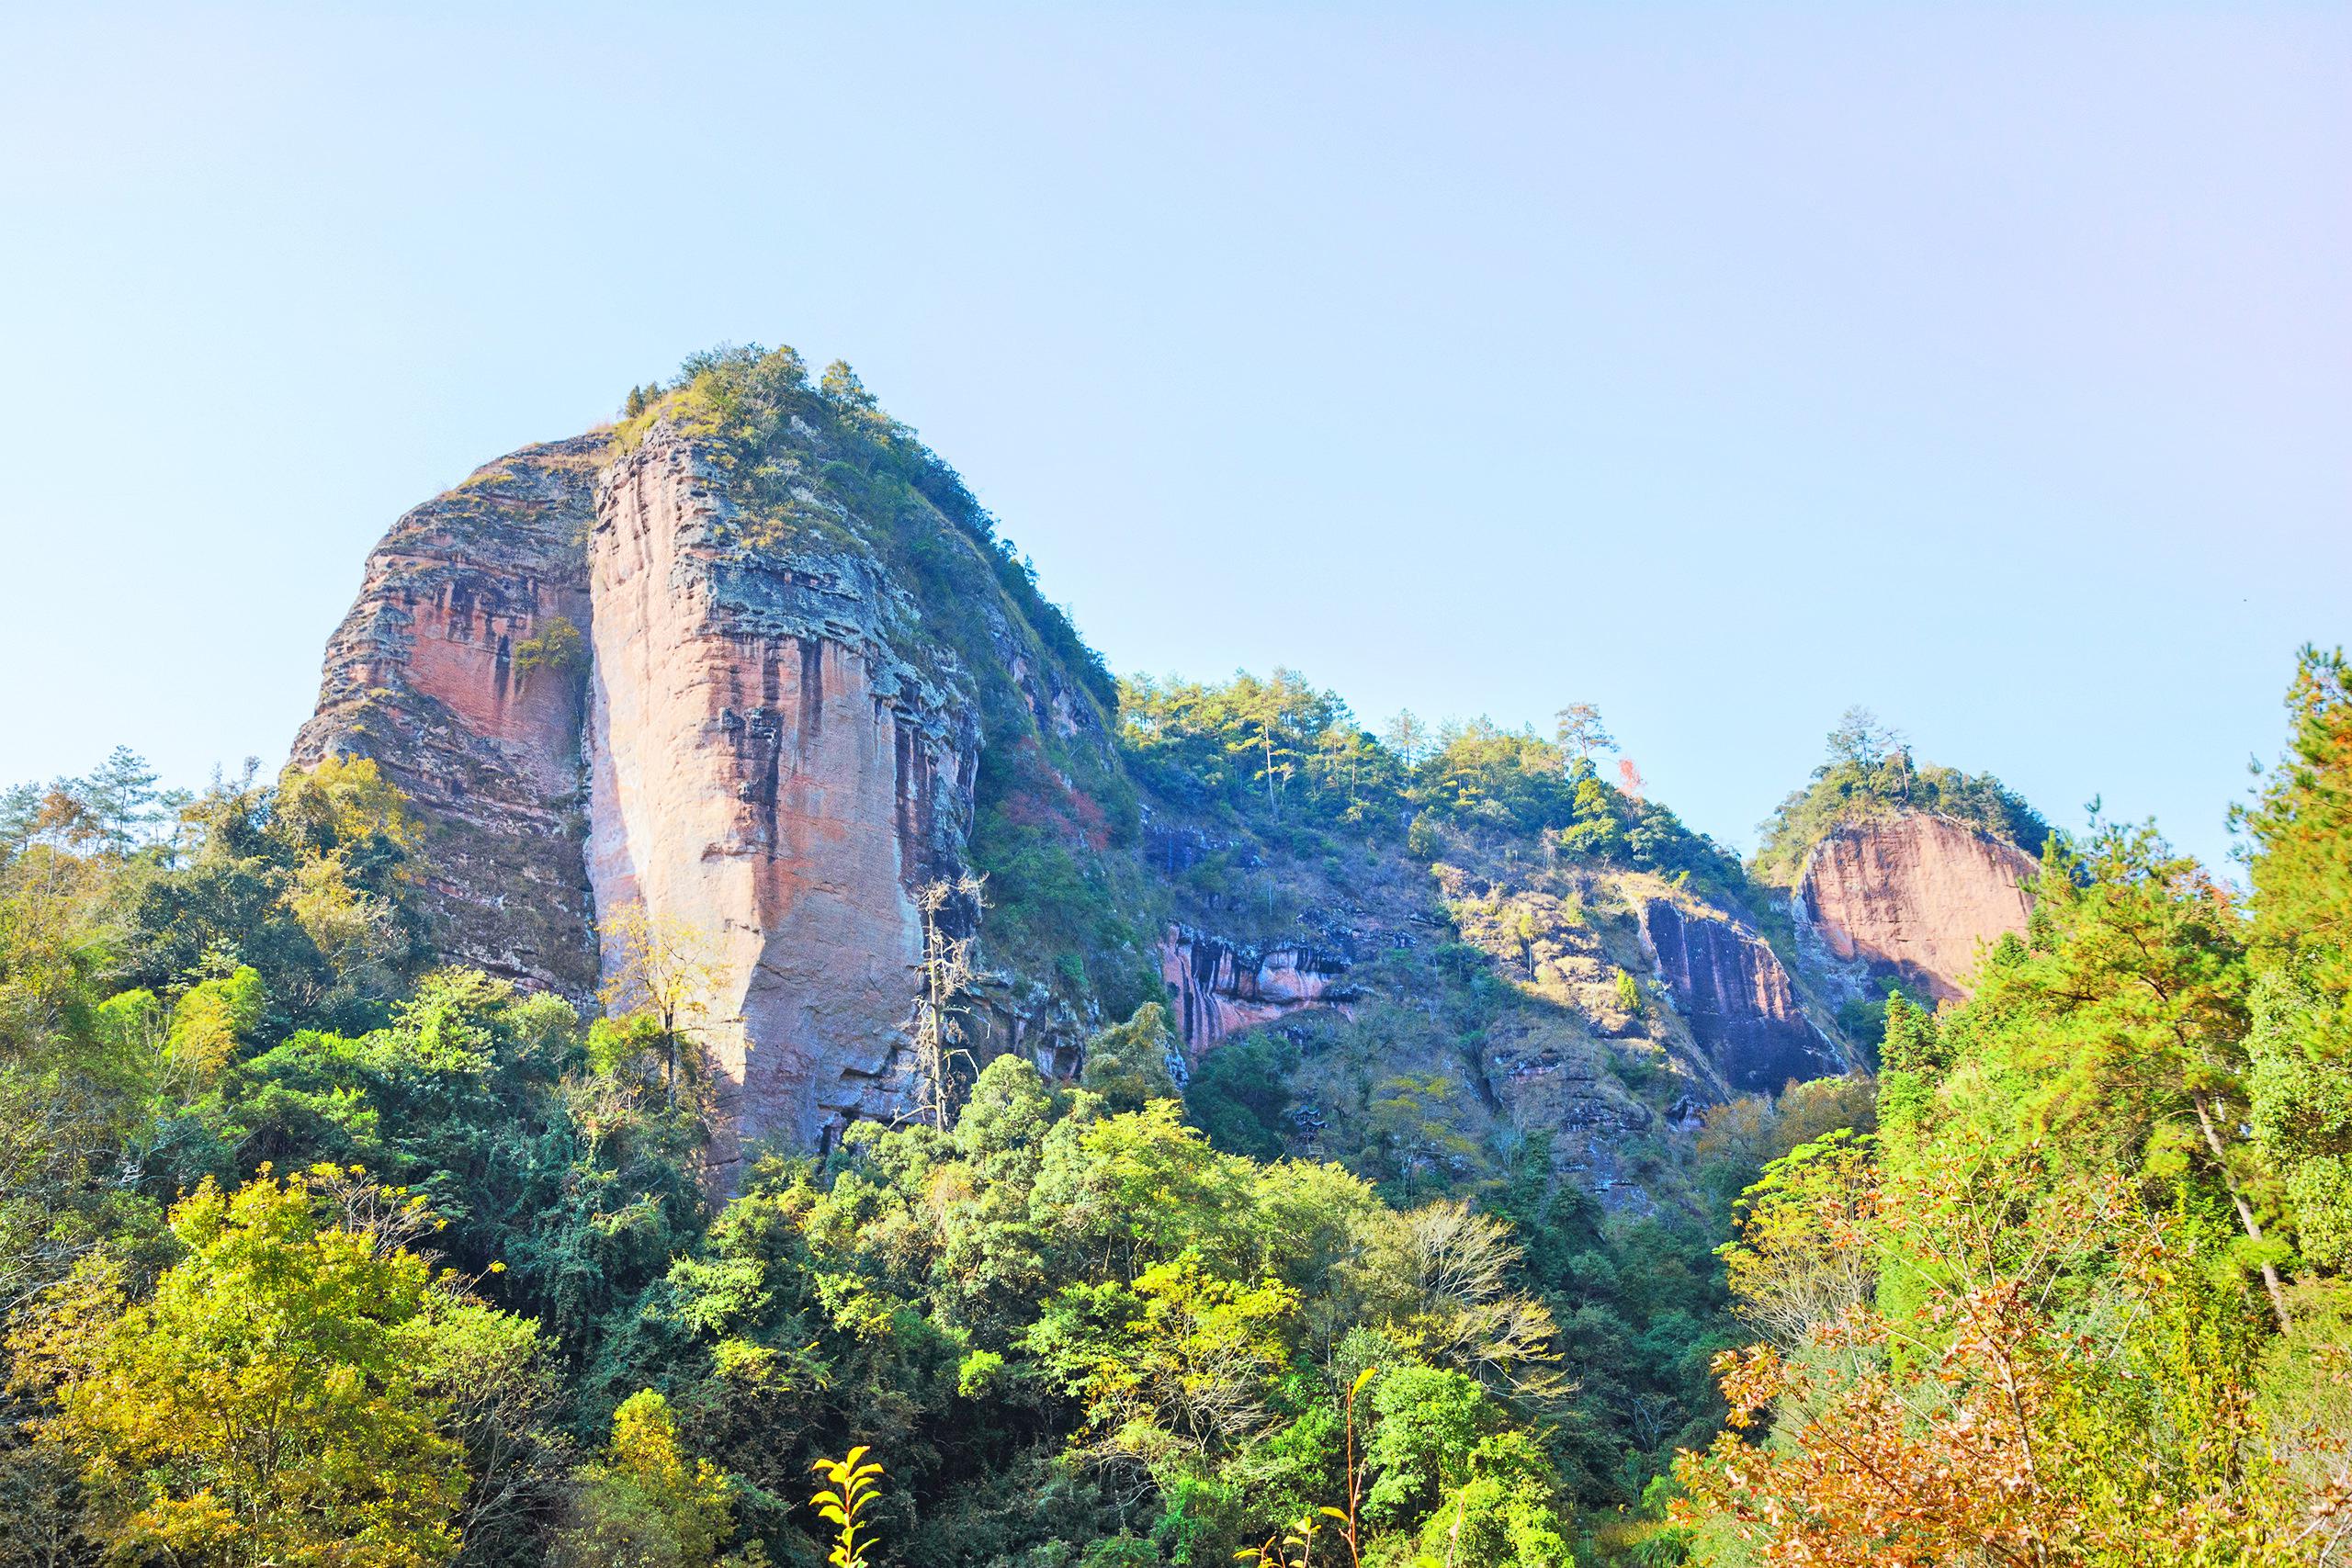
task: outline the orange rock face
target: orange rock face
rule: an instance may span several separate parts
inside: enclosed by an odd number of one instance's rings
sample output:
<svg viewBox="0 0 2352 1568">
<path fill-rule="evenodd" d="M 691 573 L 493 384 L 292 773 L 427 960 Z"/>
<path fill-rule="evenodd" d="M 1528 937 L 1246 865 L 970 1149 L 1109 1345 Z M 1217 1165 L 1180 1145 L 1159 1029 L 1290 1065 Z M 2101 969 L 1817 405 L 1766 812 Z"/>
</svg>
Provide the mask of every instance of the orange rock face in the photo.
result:
<svg viewBox="0 0 2352 1568">
<path fill-rule="evenodd" d="M 369 557 L 359 598 L 328 645 L 319 705 L 292 745 L 292 761 L 308 766 L 331 754 L 371 757 L 408 798 L 425 833 L 424 910 L 442 953 L 502 976 L 583 998 L 594 989 L 596 970 L 577 818 L 583 776 L 580 743 L 582 670 L 526 666 L 518 650 L 560 620 L 583 628 L 591 615 L 582 547 L 592 518 L 600 440 L 586 437 L 528 448 L 481 469 L 464 484 L 402 516 Z"/>
<path fill-rule="evenodd" d="M 611 912 L 628 903 L 703 935 L 718 975 L 706 1027 L 730 1124 L 743 1134 L 816 1147 L 851 1121 L 905 1111 L 912 1087 L 900 1047 L 923 941 L 915 892 L 953 864 L 968 813 L 972 721 L 892 653 L 886 626 L 891 590 L 850 561 L 752 553 L 733 545 L 729 505 L 686 441 L 658 434 L 606 474 L 588 557 L 595 656 L 588 719 L 590 826 L 587 863 L 612 970 Z"/>
<path fill-rule="evenodd" d="M 298 764 L 335 753 L 371 756 L 404 792 L 426 835 L 425 911 L 445 956 L 586 1002 L 616 968 L 611 915 L 631 904 L 693 934 L 717 976 L 701 1027 L 719 1078 L 721 1168 L 752 1138 L 820 1147 L 850 1120 L 905 1114 L 919 1093 L 901 1045 L 922 949 L 919 888 L 959 867 L 969 824 L 978 729 L 967 698 L 899 656 L 920 614 L 870 557 L 851 547 L 815 556 L 747 543 L 731 502 L 692 442 L 663 425 L 617 462 L 597 436 L 515 453 L 400 520 L 370 558 L 359 600 L 329 646 L 320 705 L 292 751 Z M 564 621 L 579 637 L 573 659 L 531 668 L 519 651 Z"/>
<path fill-rule="evenodd" d="M 2038 865 L 2025 852 L 1940 817 L 1907 815 L 1852 823 L 1826 838 L 1807 860 L 1799 890 L 1800 916 L 1836 959 L 1867 964 L 1872 972 L 1905 980 L 1938 1000 L 1964 999 L 1981 947 L 2006 932 L 2024 931 L 2031 902 L 2022 885 Z"/>
</svg>

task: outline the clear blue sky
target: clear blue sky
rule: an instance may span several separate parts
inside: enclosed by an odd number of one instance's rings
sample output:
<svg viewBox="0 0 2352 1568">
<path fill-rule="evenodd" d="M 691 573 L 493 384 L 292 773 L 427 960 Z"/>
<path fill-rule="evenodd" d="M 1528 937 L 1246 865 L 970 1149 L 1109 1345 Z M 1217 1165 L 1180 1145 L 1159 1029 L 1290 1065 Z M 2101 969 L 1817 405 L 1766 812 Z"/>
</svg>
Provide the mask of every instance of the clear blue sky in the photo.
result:
<svg viewBox="0 0 2352 1568">
<path fill-rule="evenodd" d="M 839 355 L 966 475 L 1116 668 L 1205 675 L 1293 663 L 1377 720 L 1396 709 L 1542 722 L 1565 699 L 1597 700 L 1662 799 L 1743 848 L 1848 703 L 1869 703 L 1934 759 L 1999 772 L 2064 825 L 2093 794 L 2214 856 L 2249 753 L 2275 753 L 2292 649 L 2352 637 L 2352 20 L 2345 7 L 1394 7 L 743 8 L 555 6 L 15 7 L 0 61 L 0 780 L 84 770 L 126 741 L 187 784 L 250 752 L 274 766 L 313 698 L 321 649 L 390 520 L 490 457 L 607 417 L 628 387 L 717 340 L 790 342 L 817 364 Z"/>
</svg>

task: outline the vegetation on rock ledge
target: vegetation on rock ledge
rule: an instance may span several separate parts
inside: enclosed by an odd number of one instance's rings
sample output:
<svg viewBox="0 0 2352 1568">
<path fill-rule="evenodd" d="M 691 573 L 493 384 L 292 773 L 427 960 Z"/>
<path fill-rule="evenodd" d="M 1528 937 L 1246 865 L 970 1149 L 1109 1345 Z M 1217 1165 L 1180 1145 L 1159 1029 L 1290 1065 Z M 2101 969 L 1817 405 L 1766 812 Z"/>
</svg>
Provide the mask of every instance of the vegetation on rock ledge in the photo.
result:
<svg viewBox="0 0 2352 1568">
<path fill-rule="evenodd" d="M 1951 818 L 2038 856 L 2050 837 L 2050 827 L 2035 810 L 1989 773 L 1971 776 L 1953 769 L 1916 761 L 1904 736 L 1882 724 L 1869 709 L 1849 708 L 1828 738 L 1828 755 L 1804 788 L 1792 792 L 1760 828 L 1761 843 L 1749 869 L 1759 881 L 1777 889 L 1795 886 L 1812 849 L 1841 826 L 1905 812 L 1928 813 Z"/>
</svg>

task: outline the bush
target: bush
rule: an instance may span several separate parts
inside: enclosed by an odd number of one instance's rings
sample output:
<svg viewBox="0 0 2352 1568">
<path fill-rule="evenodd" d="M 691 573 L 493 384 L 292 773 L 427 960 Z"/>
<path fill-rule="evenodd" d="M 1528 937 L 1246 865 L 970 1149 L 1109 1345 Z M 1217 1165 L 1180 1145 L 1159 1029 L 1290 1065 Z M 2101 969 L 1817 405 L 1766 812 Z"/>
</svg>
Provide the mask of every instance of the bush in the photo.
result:
<svg viewBox="0 0 2352 1568">
<path fill-rule="evenodd" d="M 1183 1093 L 1188 1115 L 1219 1150 L 1260 1159 L 1278 1159 L 1285 1152 L 1290 1131 L 1288 1079 L 1300 1064 L 1297 1047 L 1280 1035 L 1251 1032 L 1222 1043 L 1204 1055 Z"/>
</svg>

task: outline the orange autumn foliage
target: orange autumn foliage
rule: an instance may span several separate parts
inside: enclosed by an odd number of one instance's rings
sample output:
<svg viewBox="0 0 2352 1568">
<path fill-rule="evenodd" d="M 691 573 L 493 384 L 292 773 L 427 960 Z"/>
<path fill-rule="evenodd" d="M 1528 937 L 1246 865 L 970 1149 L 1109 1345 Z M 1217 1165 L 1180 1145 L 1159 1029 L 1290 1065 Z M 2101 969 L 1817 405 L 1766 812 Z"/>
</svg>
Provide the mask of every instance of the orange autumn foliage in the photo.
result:
<svg viewBox="0 0 2352 1568">
<path fill-rule="evenodd" d="M 2344 1500 L 2300 1496 L 2283 1481 L 2286 1455 L 2255 1418 L 2242 1368 L 2247 1302 L 2210 1283 L 2211 1232 L 2147 1213 L 2122 1182 L 2043 1186 L 2035 1159 L 1937 1158 L 1881 1185 L 1868 1224 L 1857 1227 L 1849 1194 L 1825 1195 L 1824 1245 L 1866 1248 L 1885 1262 L 1876 1300 L 1849 1307 L 1788 1352 L 1759 1344 L 1716 1359 L 1734 1429 L 1678 1462 L 1680 1523 L 1728 1531 L 1770 1568 L 1923 1568 L 1957 1562 L 2034 1564 L 2309 1562 Z M 2075 1284 L 2098 1280 L 2098 1307 L 2084 1311 Z"/>
</svg>

